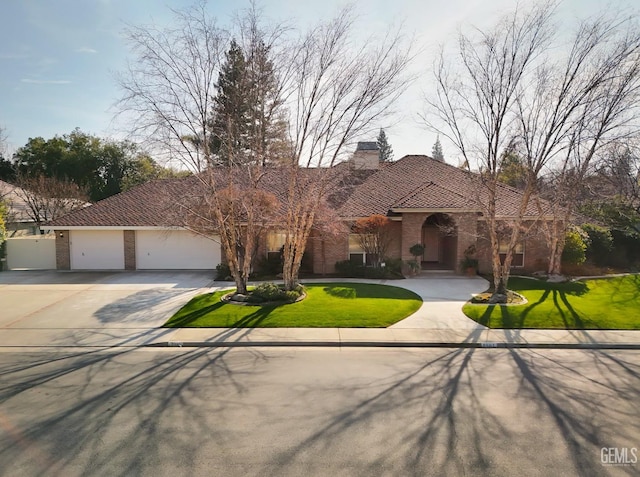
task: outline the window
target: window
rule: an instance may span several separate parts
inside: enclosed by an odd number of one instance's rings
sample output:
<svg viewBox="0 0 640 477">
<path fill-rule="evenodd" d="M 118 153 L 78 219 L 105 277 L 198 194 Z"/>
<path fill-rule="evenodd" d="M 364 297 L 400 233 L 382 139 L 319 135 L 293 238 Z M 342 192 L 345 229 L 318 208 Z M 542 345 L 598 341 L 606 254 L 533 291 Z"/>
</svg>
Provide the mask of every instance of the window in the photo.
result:
<svg viewBox="0 0 640 477">
<path fill-rule="evenodd" d="M 279 258 L 281 250 L 285 243 L 286 237 L 286 233 L 279 231 L 272 231 L 267 234 L 267 258 Z"/>
<path fill-rule="evenodd" d="M 524 246 L 522 242 L 517 243 L 514 249 L 511 267 L 524 267 Z M 508 243 L 501 243 L 499 251 L 501 263 L 504 263 L 508 247 Z"/>
<path fill-rule="evenodd" d="M 349 261 L 360 264 L 366 264 L 366 254 L 361 246 L 358 234 L 349 234 Z"/>
</svg>

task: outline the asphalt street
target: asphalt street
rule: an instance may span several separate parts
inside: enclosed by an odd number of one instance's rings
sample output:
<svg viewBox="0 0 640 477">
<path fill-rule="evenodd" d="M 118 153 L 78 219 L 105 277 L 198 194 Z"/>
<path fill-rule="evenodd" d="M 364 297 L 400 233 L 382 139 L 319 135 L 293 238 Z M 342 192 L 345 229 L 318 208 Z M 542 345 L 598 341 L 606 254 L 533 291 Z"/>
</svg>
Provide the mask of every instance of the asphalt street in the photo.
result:
<svg viewBox="0 0 640 477">
<path fill-rule="evenodd" d="M 631 449 L 640 447 L 640 351 L 599 350 L 417 349 L 211 348 L 124 348 L 108 351 L 0 352 L 0 476 L 187 475 L 226 476 L 285 476 L 564 475 L 639 475 L 640 464 L 633 462 Z M 613 466 L 610 455 L 619 456 Z"/>
</svg>

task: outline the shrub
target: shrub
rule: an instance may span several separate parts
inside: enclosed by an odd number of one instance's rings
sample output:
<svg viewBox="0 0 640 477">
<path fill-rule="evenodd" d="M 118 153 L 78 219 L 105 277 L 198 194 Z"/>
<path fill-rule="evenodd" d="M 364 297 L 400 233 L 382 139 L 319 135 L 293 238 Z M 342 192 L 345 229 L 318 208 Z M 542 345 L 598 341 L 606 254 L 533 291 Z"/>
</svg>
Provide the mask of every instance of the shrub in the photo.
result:
<svg viewBox="0 0 640 477">
<path fill-rule="evenodd" d="M 216 267 L 216 272 L 217 272 L 215 280 L 218 281 L 225 281 L 229 279 L 231 275 L 230 269 L 227 263 L 219 263 Z"/>
<path fill-rule="evenodd" d="M 386 270 L 391 274 L 396 274 L 394 275 L 402 276 L 402 265 L 403 263 L 401 259 L 398 259 L 388 258 L 386 259 L 385 260 Z"/>
<path fill-rule="evenodd" d="M 466 271 L 466 270 L 471 268 L 477 270 L 479 265 L 479 263 L 478 259 L 470 257 L 471 256 L 465 256 L 461 261 L 460 263 L 462 271 Z"/>
<path fill-rule="evenodd" d="M 412 256 L 417 257 L 421 256 L 424 254 L 425 248 L 423 244 L 417 243 L 410 247 L 409 250 Z"/>
<path fill-rule="evenodd" d="M 613 249 L 613 237 L 609 228 L 591 224 L 586 224 L 581 227 L 587 234 L 589 238 L 589 242 L 586 251 L 586 257 L 596 265 L 601 266 L 609 265 L 610 254 Z"/>
<path fill-rule="evenodd" d="M 277 285 L 273 283 L 262 283 L 255 288 L 252 293 L 253 295 L 263 299 L 265 301 L 276 301 L 281 299 L 283 294 L 283 290 Z"/>
<path fill-rule="evenodd" d="M 337 274 L 343 277 L 354 278 L 362 278 L 364 275 L 364 266 L 359 263 L 353 262 L 350 260 L 344 260 L 336 262 L 335 267 Z"/>
<path fill-rule="evenodd" d="M 295 290 L 285 291 L 282 287 L 272 283 L 263 283 L 259 285 L 251 292 L 249 301 L 254 303 L 265 302 L 275 302 L 282 301 L 288 303 L 294 303 L 303 293 L 303 287 L 299 285 Z"/>
<path fill-rule="evenodd" d="M 565 238 L 565 245 L 562 254 L 562 262 L 571 265 L 579 265 L 585 262 L 586 258 L 586 254 L 585 253 L 587 249 L 589 241 L 589 237 L 585 232 L 578 228 L 575 228 L 567 231 Z"/>
<path fill-rule="evenodd" d="M 419 272 L 421 268 L 421 263 L 416 260 L 408 260 L 406 263 L 412 273 L 417 273 Z"/>
<path fill-rule="evenodd" d="M 353 262 L 349 260 L 338 261 L 335 265 L 336 272 L 339 276 L 349 278 L 366 278 L 379 279 L 404 278 L 401 271 L 402 261 L 398 259 L 387 259 L 385 262 L 385 267 L 366 267 L 358 262 Z"/>
</svg>

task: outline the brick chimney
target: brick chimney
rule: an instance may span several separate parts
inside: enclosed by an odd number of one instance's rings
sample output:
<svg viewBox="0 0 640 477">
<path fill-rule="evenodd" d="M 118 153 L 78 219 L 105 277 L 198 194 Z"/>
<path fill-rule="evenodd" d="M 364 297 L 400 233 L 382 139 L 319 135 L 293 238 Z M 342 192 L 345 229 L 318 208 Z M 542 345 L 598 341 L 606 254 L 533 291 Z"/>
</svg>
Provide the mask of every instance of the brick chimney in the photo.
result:
<svg viewBox="0 0 640 477">
<path fill-rule="evenodd" d="M 379 168 L 379 149 L 376 142 L 358 142 L 356 150 L 351 160 L 352 167 L 357 170 L 374 170 Z"/>
</svg>

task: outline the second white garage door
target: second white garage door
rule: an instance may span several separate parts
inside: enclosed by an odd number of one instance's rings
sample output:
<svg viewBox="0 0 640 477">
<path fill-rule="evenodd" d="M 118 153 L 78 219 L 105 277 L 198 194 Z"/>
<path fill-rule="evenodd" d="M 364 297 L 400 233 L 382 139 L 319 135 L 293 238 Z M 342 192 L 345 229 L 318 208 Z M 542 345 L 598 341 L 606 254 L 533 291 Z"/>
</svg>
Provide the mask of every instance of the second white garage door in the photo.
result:
<svg viewBox="0 0 640 477">
<path fill-rule="evenodd" d="M 148 269 L 155 270 L 168 269 L 214 269 L 221 260 L 220 246 L 219 242 L 185 231 L 136 231 L 136 268 L 141 270 Z"/>
<path fill-rule="evenodd" d="M 124 251 L 123 230 L 108 231 L 72 230 L 70 238 L 71 269 L 78 270 L 120 270 L 124 269 Z"/>
</svg>

